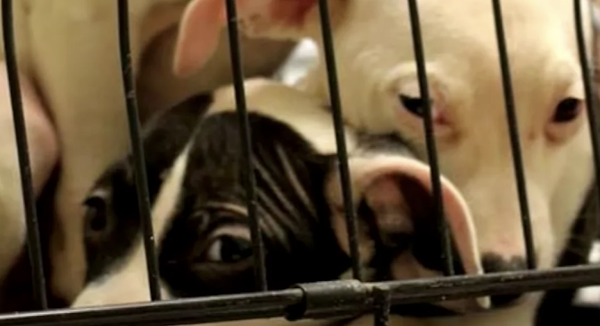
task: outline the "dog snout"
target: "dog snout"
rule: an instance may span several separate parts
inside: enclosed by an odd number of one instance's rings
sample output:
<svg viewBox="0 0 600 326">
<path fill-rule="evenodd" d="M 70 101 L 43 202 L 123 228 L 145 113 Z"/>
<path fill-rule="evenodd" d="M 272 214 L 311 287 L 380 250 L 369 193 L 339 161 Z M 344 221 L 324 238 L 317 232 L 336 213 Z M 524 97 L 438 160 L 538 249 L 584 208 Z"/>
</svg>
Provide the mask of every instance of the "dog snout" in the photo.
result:
<svg viewBox="0 0 600 326">
<path fill-rule="evenodd" d="M 485 273 L 493 273 L 504 272 L 519 271 L 527 269 L 527 265 L 525 257 L 519 256 L 513 256 L 507 259 L 497 254 L 491 253 L 483 254 L 482 261 L 482 266 Z M 491 302 L 494 307 L 503 307 L 514 304 L 517 300 L 521 298 L 523 294 L 505 294 L 501 295 L 496 295 L 491 297 Z"/>
</svg>

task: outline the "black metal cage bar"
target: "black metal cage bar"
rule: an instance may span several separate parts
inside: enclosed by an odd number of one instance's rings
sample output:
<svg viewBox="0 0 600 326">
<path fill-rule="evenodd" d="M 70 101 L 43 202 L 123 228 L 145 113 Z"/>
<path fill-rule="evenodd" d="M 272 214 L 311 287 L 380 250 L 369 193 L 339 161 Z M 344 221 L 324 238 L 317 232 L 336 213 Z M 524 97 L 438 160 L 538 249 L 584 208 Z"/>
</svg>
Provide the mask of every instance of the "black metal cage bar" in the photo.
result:
<svg viewBox="0 0 600 326">
<path fill-rule="evenodd" d="M 520 207 L 525 244 L 527 255 L 527 264 L 529 269 L 535 269 L 536 265 L 536 261 L 528 202 L 523 161 L 520 144 L 517 119 L 515 111 L 515 107 L 509 63 L 506 45 L 504 28 L 502 18 L 501 4 L 499 0 L 492 0 L 494 18 L 502 78 L 502 82 L 510 139 L 511 150 L 512 154 L 518 194 L 518 198 Z"/>
<path fill-rule="evenodd" d="M 411 25 L 413 44 L 418 75 L 420 92 L 423 103 L 423 118 L 428 159 L 431 170 L 431 179 L 434 201 L 436 215 L 440 234 L 443 238 L 443 248 L 441 260 L 444 259 L 444 273 L 447 275 L 454 275 L 451 241 L 451 237 L 447 225 L 445 218 L 441 189 L 441 184 L 438 159 L 436 149 L 436 144 L 434 135 L 431 111 L 431 100 L 429 94 L 429 88 L 425 64 L 425 60 L 418 9 L 417 0 L 408 0 L 409 12 Z"/>
<path fill-rule="evenodd" d="M 379 287 L 373 287 L 373 298 L 375 305 L 374 326 L 389 326 L 389 318 L 391 302 L 391 294 L 389 288 L 381 286 Z"/>
<path fill-rule="evenodd" d="M 357 237 L 357 224 L 352 197 L 332 34 L 327 0 L 319 0 L 321 26 L 331 105 L 338 149 L 339 168 L 352 257 L 352 267 L 355 280 L 347 280 L 324 282 L 277 291 L 268 291 L 264 251 L 256 210 L 256 197 L 250 133 L 243 80 L 235 0 L 226 0 L 230 49 L 236 101 L 244 148 L 243 155 L 246 172 L 247 204 L 255 259 L 254 264 L 258 292 L 117 306 L 33 312 L 0 316 L 0 326 L 45 325 L 59 322 L 63 325 L 76 326 L 111 325 L 120 324 L 154 326 L 277 317 L 284 317 L 294 321 L 302 318 L 352 316 L 363 313 L 374 313 L 374 325 L 389 325 L 390 306 L 396 305 L 431 302 L 487 295 L 508 294 L 600 285 L 600 266 L 573 266 L 540 271 L 531 270 L 470 276 L 451 276 L 440 278 L 371 283 L 362 282 Z M 47 309 L 44 275 L 34 197 L 32 189 L 27 143 L 16 63 L 12 14 L 12 0 L 2 0 L 3 34 L 20 167 L 28 234 L 27 239 L 33 274 L 35 297 L 42 309 Z M 155 248 L 143 152 L 141 141 L 129 44 L 127 0 L 117 0 L 119 24 L 119 45 L 139 204 L 144 234 L 144 240 L 151 297 L 153 301 L 160 299 L 159 272 Z M 522 158 L 517 129 L 517 125 L 500 1 L 492 0 L 510 137 L 529 267 L 534 270 L 535 264 Z M 420 89 L 424 103 L 424 125 L 437 215 L 445 240 L 446 274 L 452 274 L 450 239 L 444 219 L 439 170 L 433 129 L 423 46 L 416 0 L 407 0 L 409 10 Z M 585 44 L 580 0 L 574 0 L 576 32 L 593 146 L 596 178 L 600 177 L 600 155 L 597 120 L 597 95 L 594 89 Z M 595 16 L 594 33 L 596 38 L 598 22 Z"/>
<path fill-rule="evenodd" d="M 152 300 L 160 300 L 159 273 L 158 260 L 155 251 L 155 245 L 151 214 L 147 176 L 146 172 L 145 157 L 140 134 L 140 125 L 138 113 L 136 94 L 134 85 L 133 70 L 131 59 L 129 29 L 129 13 L 127 0 L 117 0 L 120 57 L 128 120 L 134 167 L 136 189 L 141 222 L 143 233 L 143 237 L 148 276 L 150 295 Z"/>
<path fill-rule="evenodd" d="M 595 69 L 590 69 L 589 57 L 586 55 L 587 51 L 585 43 L 585 36 L 583 30 L 583 21 L 581 11 L 581 0 L 574 0 L 575 27 L 576 31 L 578 49 L 586 99 L 586 104 L 588 116 L 588 120 L 593 153 L 595 174 L 596 180 L 600 180 L 600 140 L 597 118 L 597 93 L 593 85 L 593 81 L 592 74 L 596 74 L 596 68 L 594 64 L 591 66 Z M 590 18 L 593 29 L 593 38 L 594 42 L 598 36 L 598 18 L 594 13 L 593 5 L 590 0 Z M 596 54 L 597 50 L 597 46 L 592 42 L 593 49 L 592 53 Z M 596 182 L 596 186 L 600 191 L 600 182 Z M 595 57 L 592 63 L 596 62 Z"/>
<path fill-rule="evenodd" d="M 243 79 L 244 81 L 243 72 L 241 66 L 241 50 L 239 44 L 239 38 L 237 24 L 237 20 L 236 5 L 234 0 L 225 0 L 226 4 L 228 25 L 227 24 L 230 49 L 231 64 L 234 82 L 235 98 L 241 127 L 240 131 L 240 135 L 243 145 L 243 155 L 245 163 L 246 177 L 247 206 L 250 223 L 254 255 L 255 280 L 257 288 L 263 291 L 268 289 L 266 274 L 264 247 L 260 230 L 258 218 L 256 211 L 256 184 L 252 159 L 251 143 L 252 143 L 246 104 L 246 100 Z"/>
<path fill-rule="evenodd" d="M 47 304 L 46 285 L 43 264 L 38 220 L 37 216 L 35 195 L 33 190 L 31 169 L 23 109 L 16 58 L 13 26 L 12 5 L 12 0 L 2 0 L 2 22 L 5 56 L 13 117 L 15 131 L 24 208 L 26 220 L 27 232 L 27 242 L 32 269 L 34 297 L 41 309 L 47 309 Z"/>
<path fill-rule="evenodd" d="M 312 294 L 293 288 L 286 290 L 188 299 L 168 300 L 146 303 L 114 306 L 72 309 L 63 309 L 44 312 L 34 312 L 0 316 L 0 326 L 38 326 L 59 322 L 61 326 L 140 325 L 161 326 L 204 323 L 208 322 L 280 317 L 291 317 L 288 312 L 300 310 L 306 303 L 306 298 Z M 374 283 L 354 283 L 352 292 L 344 291 L 344 300 L 339 300 L 340 296 L 328 295 L 329 301 L 320 298 L 322 317 L 327 317 L 327 311 L 331 312 L 329 317 L 348 316 L 376 311 L 378 300 L 373 300 L 375 288 L 381 287 L 389 289 L 391 305 L 398 305 L 439 301 L 486 295 L 507 294 L 580 287 L 600 284 L 600 266 L 578 266 L 576 267 L 562 267 L 551 270 L 494 273 L 478 276 L 451 276 L 442 278 Z M 316 288 L 327 287 L 333 290 L 342 288 L 335 284 L 359 281 L 343 281 L 321 282 Z M 294 315 L 293 320 L 303 317 Z"/>
<path fill-rule="evenodd" d="M 347 221 L 347 226 L 349 243 L 352 260 L 352 265 L 353 277 L 358 280 L 363 280 L 360 263 L 359 246 L 357 237 L 358 227 L 354 206 L 352 202 L 352 193 L 348 163 L 348 159 L 341 107 L 334 48 L 327 0 L 318 0 L 319 8 L 322 40 L 324 48 L 324 54 L 327 71 L 327 76 L 331 108 L 335 130 L 335 135 L 337 147 L 337 153 L 342 191 L 344 211 Z"/>
</svg>

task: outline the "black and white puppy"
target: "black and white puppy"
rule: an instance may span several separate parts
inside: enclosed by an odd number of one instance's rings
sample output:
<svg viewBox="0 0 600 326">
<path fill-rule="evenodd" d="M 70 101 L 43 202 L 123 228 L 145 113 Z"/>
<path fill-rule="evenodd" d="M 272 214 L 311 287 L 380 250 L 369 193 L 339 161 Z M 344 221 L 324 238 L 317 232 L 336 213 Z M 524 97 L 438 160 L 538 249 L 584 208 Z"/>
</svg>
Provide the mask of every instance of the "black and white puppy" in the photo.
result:
<svg viewBox="0 0 600 326">
<path fill-rule="evenodd" d="M 154 117 L 145 128 L 143 136 L 154 231 L 158 251 L 163 298 L 195 297 L 255 291 L 252 246 L 246 202 L 245 173 L 239 127 L 232 86 L 217 89 L 213 94 L 195 96 L 163 114 Z M 331 115 L 321 108 L 315 99 L 282 84 L 256 78 L 245 83 L 252 134 L 253 165 L 256 173 L 257 213 L 265 247 L 268 285 L 270 289 L 284 289 L 298 283 L 342 279 L 351 265 L 335 152 L 336 146 Z M 438 276 L 442 274 L 441 248 L 432 201 L 429 168 L 415 159 L 401 140 L 360 135 L 347 128 L 346 134 L 354 202 L 359 218 L 359 239 L 361 262 L 369 280 L 395 280 Z M 87 286 L 75 302 L 75 307 L 149 301 L 145 260 L 131 156 L 116 163 L 102 175 L 90 192 L 85 204 L 87 208 L 85 239 L 88 265 Z M 458 272 L 471 275 L 483 273 L 470 213 L 462 198 L 451 183 L 442 177 L 442 191 L 447 219 L 454 238 L 455 267 Z M 481 310 L 489 306 L 489 297 L 441 302 L 437 307 L 454 312 Z"/>
</svg>

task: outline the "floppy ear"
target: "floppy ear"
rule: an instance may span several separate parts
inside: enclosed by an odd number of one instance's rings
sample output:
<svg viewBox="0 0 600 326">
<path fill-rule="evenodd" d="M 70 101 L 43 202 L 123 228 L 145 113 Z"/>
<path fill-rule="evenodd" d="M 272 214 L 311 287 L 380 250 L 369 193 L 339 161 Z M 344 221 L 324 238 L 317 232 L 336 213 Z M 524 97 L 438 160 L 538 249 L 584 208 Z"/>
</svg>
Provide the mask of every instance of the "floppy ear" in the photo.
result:
<svg viewBox="0 0 600 326">
<path fill-rule="evenodd" d="M 190 74 L 202 67 L 205 62 L 211 57 L 218 45 L 222 29 L 226 23 L 226 0 L 191 0 L 185 9 L 180 25 L 173 61 L 173 70 L 176 75 L 182 77 Z M 315 13 L 318 9 L 318 0 L 236 0 L 236 7 L 237 20 L 241 28 L 246 35 L 254 37 L 267 37 L 277 39 L 298 39 L 308 36 L 311 23 L 318 23 L 318 17 Z M 337 20 L 341 7 L 340 3 L 346 0 L 328 0 L 333 23 Z"/>
<path fill-rule="evenodd" d="M 368 231 L 361 229 L 358 236 L 362 264 L 390 269 L 385 271 L 376 271 L 396 280 L 442 276 L 443 264 L 441 259 L 442 243 L 438 230 L 434 207 L 430 173 L 428 166 L 413 158 L 397 156 L 375 156 L 371 157 L 354 157 L 349 159 L 353 198 L 360 226 L 367 226 Z M 463 198 L 453 184 L 442 176 L 441 181 L 445 217 L 453 239 L 454 263 L 457 274 L 478 275 L 483 273 L 475 231 L 470 212 Z M 332 225 L 341 247 L 345 252 L 349 253 L 348 239 L 343 211 L 343 201 L 337 169 L 326 182 L 325 194 L 333 212 Z M 438 304 L 449 309 L 462 312 L 489 308 L 489 297 L 447 301 Z M 381 267 L 374 260 L 381 259 L 382 251 L 390 257 L 382 259 L 389 265 Z"/>
<path fill-rule="evenodd" d="M 218 45 L 221 28 L 226 24 L 225 0 L 192 0 L 186 7 L 180 23 L 173 60 L 173 67 L 174 73 L 178 76 L 185 76 L 198 69 L 212 56 Z"/>
</svg>

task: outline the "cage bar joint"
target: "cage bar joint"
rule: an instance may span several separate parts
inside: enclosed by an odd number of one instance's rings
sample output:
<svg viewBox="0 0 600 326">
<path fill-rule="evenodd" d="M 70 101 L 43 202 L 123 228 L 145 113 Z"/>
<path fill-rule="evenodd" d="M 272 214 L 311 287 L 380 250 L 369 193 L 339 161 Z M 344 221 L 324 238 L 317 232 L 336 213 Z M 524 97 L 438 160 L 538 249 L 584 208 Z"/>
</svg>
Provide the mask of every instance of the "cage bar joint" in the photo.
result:
<svg viewBox="0 0 600 326">
<path fill-rule="evenodd" d="M 303 291 L 303 298 L 299 304 L 289 307 L 286 314 L 286 318 L 291 321 L 295 321 L 301 319 L 314 319 L 331 318 L 331 316 L 342 317 L 354 317 L 365 312 L 355 308 L 359 307 L 368 308 L 372 305 L 372 297 L 370 287 L 357 280 L 342 280 L 300 284 L 293 286 Z"/>
</svg>

